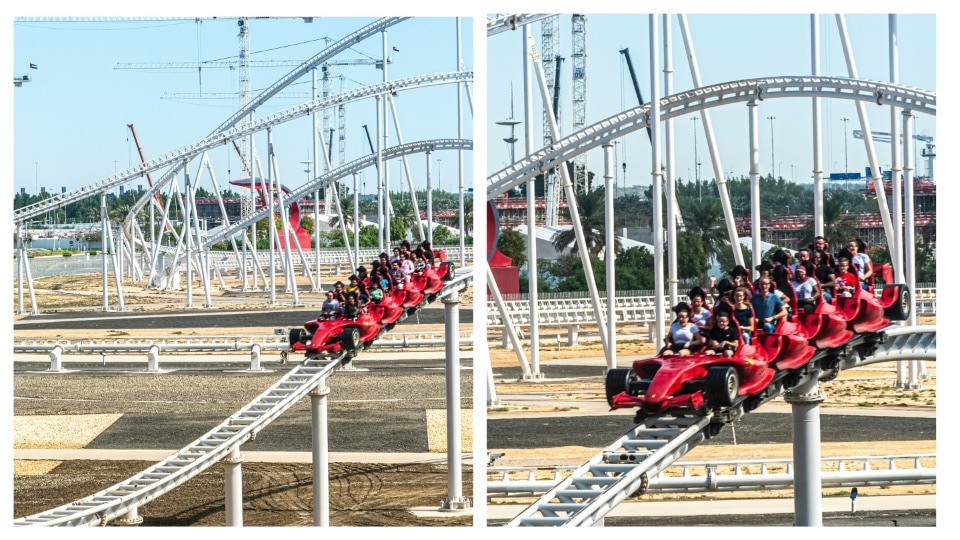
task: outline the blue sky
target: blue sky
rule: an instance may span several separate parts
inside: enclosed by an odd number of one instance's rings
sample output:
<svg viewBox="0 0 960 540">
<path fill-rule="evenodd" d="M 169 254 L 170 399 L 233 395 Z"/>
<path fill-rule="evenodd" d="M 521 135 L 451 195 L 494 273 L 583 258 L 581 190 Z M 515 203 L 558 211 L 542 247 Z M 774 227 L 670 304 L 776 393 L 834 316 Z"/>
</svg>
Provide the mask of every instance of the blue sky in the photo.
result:
<svg viewBox="0 0 960 540">
<path fill-rule="evenodd" d="M 16 76 L 29 75 L 31 82 L 14 91 L 14 189 L 35 193 L 40 186 L 59 192 L 63 185 L 69 192 L 140 163 L 127 123 L 133 125 L 148 160 L 206 137 L 238 108 L 238 99 L 198 99 L 182 97 L 186 94 L 238 94 L 238 72 L 225 69 L 129 69 L 115 69 L 120 63 L 195 63 L 236 60 L 239 49 L 237 18 L 221 15 L 217 20 L 141 21 L 97 23 L 81 22 L 14 22 L 13 69 Z M 326 48 L 325 36 L 333 42 L 380 17 L 317 17 L 310 24 L 292 16 L 248 20 L 252 61 L 304 61 Z M 387 29 L 390 79 L 457 70 L 456 18 L 414 18 Z M 399 93 L 396 104 L 404 142 L 457 136 L 456 86 L 443 85 Z M 302 118 L 274 129 L 281 181 L 295 188 L 307 178 L 302 162 L 310 157 L 312 119 Z M 347 104 L 346 162 L 370 153 L 362 126 L 366 124 L 376 145 L 375 104 L 370 100 Z M 333 91 L 349 90 L 382 82 L 382 72 L 370 65 L 333 66 Z M 212 151 L 218 182 L 242 176 L 239 159 L 225 148 Z M 293 69 L 292 65 L 251 69 L 252 97 Z M 339 56 L 338 60 L 370 60 L 382 56 L 382 40 L 379 36 L 365 40 Z M 454 191 L 457 171 L 457 152 L 435 152 L 434 160 L 442 160 L 440 183 L 445 190 Z M 461 41 L 465 70 L 473 69 L 473 36 L 471 19 L 461 19 Z M 302 97 L 273 99 L 257 110 L 258 118 L 308 101 Z M 410 157 L 411 170 L 420 187 L 425 187 L 425 157 Z M 464 138 L 471 138 L 473 122 L 466 93 L 462 100 Z M 390 166 L 391 189 L 398 190 L 402 176 L 399 161 Z M 289 87 L 284 93 L 310 93 L 310 76 Z M 472 152 L 464 152 L 465 183 L 472 185 Z M 375 172 L 365 172 L 366 193 L 375 193 Z M 266 135 L 258 138 L 258 155 L 266 156 Z M 392 126 L 388 144 L 398 144 Z"/>
<path fill-rule="evenodd" d="M 811 74 L 809 14 L 691 14 L 687 18 L 703 85 L 757 77 Z M 650 97 L 648 15 L 588 15 L 586 20 L 587 126 L 638 104 L 629 74 L 619 49 L 629 48 L 645 102 Z M 803 98 L 767 100 L 760 107 L 760 170 L 800 182 L 811 182 L 813 165 L 811 100 Z M 488 152 L 487 165 L 490 173 L 501 169 L 509 162 L 508 144 L 502 141 L 509 129 L 494 123 L 510 116 L 510 83 L 513 82 L 516 116 L 522 118 L 521 32 L 505 32 L 486 40 L 490 81 L 487 129 Z M 900 84 L 936 91 L 936 17 L 932 15 L 899 15 Z M 844 172 L 847 161 L 851 172 L 863 170 L 867 163 L 864 143 L 849 134 L 860 127 L 853 102 L 822 100 L 823 164 L 826 172 Z M 856 14 L 845 16 L 860 79 L 889 80 L 887 14 Z M 727 106 L 710 110 L 724 174 L 745 175 L 749 170 L 747 106 Z M 677 176 L 685 180 L 695 179 L 695 156 L 700 160 L 700 179 L 713 178 L 702 122 L 689 116 L 674 121 Z M 639 132 L 626 137 L 616 146 L 617 186 L 650 185 L 650 148 L 647 133 Z M 834 15 L 820 15 L 821 75 L 848 77 Z M 571 18 L 568 14 L 560 16 L 560 53 L 565 59 L 561 67 L 561 132 L 572 133 Z M 677 18 L 672 17 L 674 93 L 693 88 Z M 867 106 L 872 131 L 890 132 L 889 110 Z M 543 147 L 539 93 L 534 94 L 534 147 Z M 936 136 L 936 118 L 918 117 L 914 132 Z M 599 149 L 588 154 L 588 167 L 600 177 L 603 157 Z M 877 146 L 882 168 L 890 163 L 888 145 Z M 520 124 L 516 154 L 525 156 Z M 540 23 L 533 24 L 533 34 L 540 48 Z M 773 156 L 771 152 L 771 122 L 767 117 L 773 116 Z M 846 118 L 846 155 L 844 148 L 844 124 L 840 118 Z M 927 168 L 923 163 L 919 174 L 926 174 Z M 622 164 L 628 164 L 625 177 Z"/>
</svg>

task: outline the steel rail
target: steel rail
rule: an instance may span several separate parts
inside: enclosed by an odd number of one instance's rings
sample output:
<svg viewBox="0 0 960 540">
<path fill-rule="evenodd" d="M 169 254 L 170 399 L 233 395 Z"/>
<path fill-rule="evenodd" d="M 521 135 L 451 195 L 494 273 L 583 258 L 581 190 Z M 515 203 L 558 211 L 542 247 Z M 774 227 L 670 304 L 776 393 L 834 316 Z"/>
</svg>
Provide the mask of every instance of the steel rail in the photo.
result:
<svg viewBox="0 0 960 540">
<path fill-rule="evenodd" d="M 392 26 L 410 18 L 411 17 L 394 17 L 380 19 L 342 38 L 311 58 L 305 61 L 299 66 L 273 84 L 235 113 L 216 129 L 214 133 L 225 131 L 238 122 L 294 81 L 305 75 L 315 67 L 320 65 L 367 38 L 372 36 Z"/>
<path fill-rule="evenodd" d="M 71 192 L 55 195 L 43 201 L 19 208 L 14 213 L 14 223 L 22 222 L 49 211 L 117 187 L 151 172 L 170 166 L 178 167 L 185 161 L 189 161 L 204 152 L 273 126 L 308 115 L 320 109 L 391 92 L 442 84 L 470 82 L 473 76 L 473 71 L 462 71 L 418 76 L 386 82 L 322 98 L 263 117 L 251 124 L 212 134 L 201 140 L 120 172 Z M 143 205 L 174 176 L 168 174 L 164 179 L 158 180 L 150 189 L 146 190 Z"/>
<path fill-rule="evenodd" d="M 689 493 L 789 488 L 793 486 L 793 460 L 789 458 L 776 459 L 754 459 L 687 462 L 678 461 L 657 475 L 649 478 L 648 493 Z M 936 454 L 907 454 L 897 455 L 821 457 L 822 487 L 917 485 L 936 483 L 936 467 L 924 467 L 922 460 L 936 460 Z M 489 467 L 486 473 L 493 478 L 487 480 L 487 499 L 495 498 L 539 496 L 576 469 L 576 465 L 548 467 Z M 878 462 L 885 462 L 887 467 L 878 466 Z M 537 479 L 537 477 L 551 476 L 551 479 Z M 913 466 L 905 466 L 905 462 L 910 462 Z"/>
<path fill-rule="evenodd" d="M 603 450 L 510 521 L 506 526 L 591 526 L 602 522 L 603 517 L 620 502 L 638 491 L 643 492 L 649 485 L 650 479 L 705 439 L 717 433 L 726 424 L 788 389 L 805 384 L 813 377 L 821 377 L 821 362 L 828 363 L 832 357 L 839 358 L 833 367 L 837 371 L 883 361 L 895 360 L 895 350 L 909 359 L 936 359 L 935 342 L 936 327 L 930 326 L 906 327 L 891 326 L 878 333 L 879 341 L 857 334 L 847 344 L 829 351 L 823 349 L 802 367 L 791 371 L 794 377 L 775 378 L 767 388 L 752 395 L 758 398 L 754 404 L 747 398 L 721 413 L 708 413 L 702 417 L 690 413 L 668 411 L 660 416 L 644 418 L 641 423 L 617 441 Z M 668 431 L 658 430 L 662 423 L 675 428 L 682 425 L 687 429 Z M 633 445 L 627 442 L 647 437 Z"/>
<path fill-rule="evenodd" d="M 296 201 L 353 173 L 374 166 L 377 161 L 377 154 L 374 153 L 352 161 L 313 179 L 302 186 L 291 191 L 284 197 L 286 201 Z M 438 150 L 459 149 L 473 150 L 472 140 L 464 139 L 437 139 L 409 143 L 389 148 L 383 151 L 381 159 L 386 160 L 411 154 L 430 152 Z M 208 248 L 214 244 L 244 229 L 270 214 L 270 208 L 265 208 L 259 212 L 251 214 L 247 219 L 233 223 L 228 227 L 208 236 L 204 243 L 204 247 Z"/>
<path fill-rule="evenodd" d="M 649 477 L 655 475 L 707 438 L 712 417 L 680 416 L 665 415 L 657 418 L 648 418 L 599 453 L 513 519 L 507 526 L 593 525 L 620 502 L 635 492 L 646 489 Z M 610 456 L 642 456 L 641 463 L 622 461 Z"/>
<path fill-rule="evenodd" d="M 332 374 L 346 356 L 346 352 L 331 360 L 305 359 L 266 391 L 212 430 L 161 462 L 126 480 L 86 497 L 47 511 L 13 520 L 13 526 L 61 526 L 102 525 L 135 511 L 145 504 L 174 489 L 231 454 L 235 448 L 252 439 L 265 427 L 305 396 L 322 380 Z M 436 299 L 459 293 L 473 281 L 473 271 L 469 270 L 447 282 L 437 294 Z"/>
<path fill-rule="evenodd" d="M 280 351 L 290 351 L 288 336 L 271 335 L 258 337 L 217 337 L 205 338 L 199 337 L 187 339 L 150 337 L 142 338 L 110 339 L 66 338 L 47 339 L 43 338 L 19 338 L 14 340 L 13 352 L 21 354 L 40 353 L 48 353 L 59 347 L 65 353 L 148 352 L 155 347 L 161 352 L 228 352 L 248 350 L 257 345 L 261 350 Z M 370 348 L 405 348 L 441 346 L 445 343 L 443 332 L 400 332 L 382 335 Z M 460 343 L 473 344 L 473 331 L 460 332 Z"/>
<path fill-rule="evenodd" d="M 925 90 L 879 81 L 869 81 L 845 78 L 802 76 L 776 77 L 740 80 L 698 88 L 668 96 L 660 100 L 660 121 L 724 105 L 780 98 L 819 97 L 876 103 L 931 115 L 936 115 L 936 94 Z M 647 128 L 650 124 L 650 103 L 617 114 L 587 127 L 529 155 L 488 177 L 487 192 L 488 200 L 492 200 L 532 177 L 556 167 L 591 149 L 635 131 Z"/>
<path fill-rule="evenodd" d="M 130 478 L 86 497 L 47 511 L 13 520 L 14 526 L 60 526 L 103 525 L 134 510 L 168 492 L 230 455 L 234 448 L 253 438 L 262 428 L 291 407 L 317 385 L 319 381 L 333 373 L 340 361 L 305 360 L 266 391 L 219 425 L 166 459 Z"/>
</svg>

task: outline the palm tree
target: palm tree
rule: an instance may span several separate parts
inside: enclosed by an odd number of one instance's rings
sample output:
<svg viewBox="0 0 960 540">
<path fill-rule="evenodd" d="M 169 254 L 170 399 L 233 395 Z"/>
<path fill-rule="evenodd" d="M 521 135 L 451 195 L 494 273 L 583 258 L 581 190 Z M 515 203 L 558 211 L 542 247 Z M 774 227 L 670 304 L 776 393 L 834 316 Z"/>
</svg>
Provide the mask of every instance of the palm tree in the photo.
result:
<svg viewBox="0 0 960 540">
<path fill-rule="evenodd" d="M 830 191 L 824 194 L 823 207 L 823 217 L 824 221 L 823 236 L 830 246 L 841 246 L 845 242 L 858 236 L 859 227 L 857 215 L 853 211 L 859 203 L 855 195 L 842 191 Z M 815 236 L 814 220 L 809 220 L 801 230 L 800 242 L 801 246 L 812 243 Z"/>
<path fill-rule="evenodd" d="M 604 192 L 601 188 L 590 192 L 577 194 L 575 203 L 579 212 L 580 222 L 588 249 L 592 255 L 596 256 L 605 249 L 605 217 Z M 557 232 L 552 239 L 553 247 L 560 253 L 570 247 L 570 253 L 578 253 L 578 247 L 575 241 L 576 237 L 573 227 Z M 622 250 L 622 246 L 618 237 L 615 241 L 614 251 L 619 254 Z"/>
<path fill-rule="evenodd" d="M 723 210 L 719 199 L 713 198 L 703 200 L 687 199 L 682 212 L 683 220 L 688 232 L 696 235 L 700 238 L 704 252 L 709 257 L 714 257 L 729 245 L 724 224 Z"/>
<path fill-rule="evenodd" d="M 392 203 L 393 211 L 394 215 L 392 219 L 397 220 L 405 231 L 411 231 L 418 240 L 424 240 L 419 237 L 419 230 L 417 227 L 417 221 L 420 219 L 418 213 L 413 209 L 412 201 L 408 198 L 400 198 Z"/>
</svg>

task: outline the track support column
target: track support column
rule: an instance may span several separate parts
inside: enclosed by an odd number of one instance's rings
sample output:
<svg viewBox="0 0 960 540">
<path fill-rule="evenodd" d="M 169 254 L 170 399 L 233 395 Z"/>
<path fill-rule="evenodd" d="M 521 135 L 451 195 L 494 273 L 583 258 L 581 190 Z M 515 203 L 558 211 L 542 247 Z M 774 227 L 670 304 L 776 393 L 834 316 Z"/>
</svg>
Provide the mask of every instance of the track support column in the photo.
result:
<svg viewBox="0 0 960 540">
<path fill-rule="evenodd" d="M 464 510 L 470 508 L 470 502 L 462 496 L 461 432 L 460 415 L 461 411 L 459 351 L 459 307 L 461 300 L 459 293 L 455 293 L 443 299 L 445 318 L 446 397 L 447 409 L 447 452 L 448 474 L 448 497 L 442 501 L 440 510 Z"/>
<path fill-rule="evenodd" d="M 242 463 L 245 458 L 241 453 L 238 445 L 232 449 L 230 456 L 223 460 L 225 471 L 224 470 L 225 484 L 225 508 L 226 526 L 231 527 L 243 527 L 242 505 L 243 501 L 242 480 Z"/>
<path fill-rule="evenodd" d="M 310 392 L 311 406 L 311 424 L 313 429 L 311 433 L 313 466 L 313 492 L 314 506 L 313 525 L 319 527 L 330 527 L 329 506 L 329 467 L 327 398 L 330 392 L 323 377 L 314 390 Z"/>
<path fill-rule="evenodd" d="M 817 378 L 814 377 L 786 393 L 784 400 L 792 406 L 793 430 L 794 493 L 795 505 L 795 526 L 807 526 L 822 527 L 822 488 L 820 464 L 821 457 L 820 420 L 819 404 L 825 399 L 825 394 L 820 391 Z"/>
<path fill-rule="evenodd" d="M 148 362 L 148 366 L 147 370 L 150 372 L 159 372 L 159 358 L 160 350 L 157 345 L 152 345 L 149 349 L 147 355 Z"/>
<path fill-rule="evenodd" d="M 128 511 L 121 517 L 111 522 L 112 525 L 119 526 L 138 526 L 143 523 L 143 518 L 138 513 L 138 507 L 135 505 L 128 509 Z"/>
<path fill-rule="evenodd" d="M 62 347 L 58 345 L 53 348 L 49 354 L 50 362 L 50 367 L 48 371 L 57 372 L 63 371 L 62 362 L 62 355 L 63 351 Z"/>
</svg>

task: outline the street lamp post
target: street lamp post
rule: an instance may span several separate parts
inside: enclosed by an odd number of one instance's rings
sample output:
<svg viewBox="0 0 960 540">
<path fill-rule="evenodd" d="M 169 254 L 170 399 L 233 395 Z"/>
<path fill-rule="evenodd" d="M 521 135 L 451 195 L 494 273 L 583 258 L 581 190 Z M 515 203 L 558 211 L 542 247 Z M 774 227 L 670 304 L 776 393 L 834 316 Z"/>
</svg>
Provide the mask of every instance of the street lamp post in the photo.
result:
<svg viewBox="0 0 960 540">
<path fill-rule="evenodd" d="M 774 166 L 776 162 L 775 159 L 774 133 L 773 121 L 777 118 L 773 116 L 768 116 L 767 119 L 770 120 L 771 140 L 771 176 L 774 171 Z"/>
<path fill-rule="evenodd" d="M 843 136 L 844 144 L 845 166 L 845 173 L 849 171 L 848 163 L 847 140 L 847 123 L 849 119 L 845 117 L 840 119 L 844 124 Z"/>
</svg>

